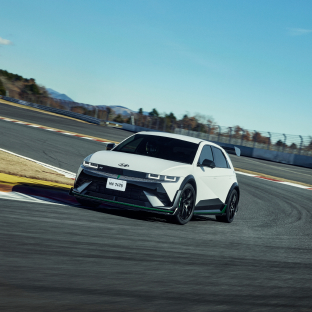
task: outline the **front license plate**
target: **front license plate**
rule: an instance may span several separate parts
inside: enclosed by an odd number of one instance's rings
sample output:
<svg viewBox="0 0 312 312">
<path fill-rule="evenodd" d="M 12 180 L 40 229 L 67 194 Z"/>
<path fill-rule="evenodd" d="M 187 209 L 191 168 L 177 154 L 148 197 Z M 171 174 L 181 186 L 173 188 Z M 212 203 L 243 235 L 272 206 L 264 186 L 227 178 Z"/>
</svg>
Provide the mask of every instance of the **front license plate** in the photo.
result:
<svg viewBox="0 0 312 312">
<path fill-rule="evenodd" d="M 112 189 L 120 191 L 125 191 L 126 187 L 127 181 L 118 180 L 116 179 L 108 178 L 107 181 L 106 188 Z"/>
</svg>

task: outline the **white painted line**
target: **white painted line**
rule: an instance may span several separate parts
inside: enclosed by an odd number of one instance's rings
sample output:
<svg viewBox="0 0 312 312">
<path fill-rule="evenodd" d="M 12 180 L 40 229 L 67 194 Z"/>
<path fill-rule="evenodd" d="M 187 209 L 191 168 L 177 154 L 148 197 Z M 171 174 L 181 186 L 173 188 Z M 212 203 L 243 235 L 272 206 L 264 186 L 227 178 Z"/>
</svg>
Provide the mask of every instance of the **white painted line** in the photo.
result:
<svg viewBox="0 0 312 312">
<path fill-rule="evenodd" d="M 301 185 L 299 184 L 288 182 L 284 182 L 283 181 L 279 182 L 279 183 L 292 186 L 295 187 L 306 189 L 310 189 L 310 187 Z"/>
<path fill-rule="evenodd" d="M 79 134 L 68 133 L 68 132 L 61 130 L 54 129 L 48 128 L 44 126 L 35 125 L 30 123 L 23 122 L 15 120 L 2 117 L 0 117 L 1 121 L 2 120 L 13 122 L 19 124 L 25 125 L 46 130 L 55 132 L 72 136 L 76 136 L 77 137 L 94 141 L 106 144 L 109 143 L 110 143 L 110 141 L 106 141 L 99 139 L 92 138 L 83 136 Z"/>
<path fill-rule="evenodd" d="M 55 167 L 51 165 L 44 163 L 38 161 L 21 155 L 14 153 L 4 149 L 0 148 L 0 150 L 5 152 L 22 158 L 36 163 L 42 166 L 59 173 L 64 175 L 66 177 L 71 178 L 75 178 L 76 176 L 76 174 L 60 168 Z"/>
<path fill-rule="evenodd" d="M 17 192 L 1 192 L 0 190 L 0 198 L 2 199 L 19 201 L 26 202 L 30 202 L 35 203 L 60 205 L 64 206 L 64 204 L 61 204 L 57 201 L 52 200 L 47 198 L 37 196 L 33 196 L 27 195 Z"/>
<path fill-rule="evenodd" d="M 248 176 L 252 177 L 256 177 L 257 175 L 247 173 L 236 171 L 234 172 L 237 174 L 239 174 Z"/>
</svg>

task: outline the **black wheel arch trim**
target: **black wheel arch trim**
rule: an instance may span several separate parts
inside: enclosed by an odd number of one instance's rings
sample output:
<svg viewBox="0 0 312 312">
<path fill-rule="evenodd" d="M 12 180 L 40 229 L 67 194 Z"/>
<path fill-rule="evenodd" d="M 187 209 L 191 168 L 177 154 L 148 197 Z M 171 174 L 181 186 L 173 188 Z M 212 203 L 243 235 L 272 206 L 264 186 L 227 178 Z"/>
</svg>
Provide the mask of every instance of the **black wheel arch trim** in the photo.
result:
<svg viewBox="0 0 312 312">
<path fill-rule="evenodd" d="M 238 200 L 237 204 L 238 204 L 240 197 L 240 190 L 237 182 L 234 182 L 231 187 L 226 198 L 225 203 L 226 205 L 228 201 L 231 194 L 234 188 L 235 190 L 236 188 L 238 195 Z"/>
<path fill-rule="evenodd" d="M 193 175 L 189 175 L 185 177 L 181 184 L 179 188 L 179 190 L 182 190 L 188 182 L 189 183 L 194 187 L 195 193 L 197 193 L 197 187 L 195 179 Z"/>
</svg>

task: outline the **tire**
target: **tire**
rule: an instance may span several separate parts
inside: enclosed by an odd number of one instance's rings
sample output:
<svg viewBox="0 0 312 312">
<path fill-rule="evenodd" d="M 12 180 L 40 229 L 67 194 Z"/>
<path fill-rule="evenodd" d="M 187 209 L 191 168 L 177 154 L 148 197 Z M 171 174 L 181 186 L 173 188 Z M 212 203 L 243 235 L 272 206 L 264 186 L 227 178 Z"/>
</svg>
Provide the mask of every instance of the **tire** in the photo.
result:
<svg viewBox="0 0 312 312">
<path fill-rule="evenodd" d="M 179 205 L 177 213 L 173 217 L 173 222 L 178 224 L 183 225 L 190 221 L 193 217 L 195 204 L 196 196 L 195 190 L 191 184 L 186 184 L 183 189 L 181 193 L 179 201 Z"/>
<path fill-rule="evenodd" d="M 227 205 L 225 213 L 225 215 L 219 216 L 221 215 L 216 215 L 216 219 L 219 221 L 223 222 L 230 223 L 234 220 L 235 215 L 237 211 L 238 200 L 239 200 L 237 191 L 234 189 L 232 191 L 226 204 Z"/>
<path fill-rule="evenodd" d="M 100 203 L 95 202 L 88 200 L 77 197 L 74 198 L 79 202 L 80 205 L 88 207 L 96 208 L 101 205 L 100 204 Z"/>
</svg>

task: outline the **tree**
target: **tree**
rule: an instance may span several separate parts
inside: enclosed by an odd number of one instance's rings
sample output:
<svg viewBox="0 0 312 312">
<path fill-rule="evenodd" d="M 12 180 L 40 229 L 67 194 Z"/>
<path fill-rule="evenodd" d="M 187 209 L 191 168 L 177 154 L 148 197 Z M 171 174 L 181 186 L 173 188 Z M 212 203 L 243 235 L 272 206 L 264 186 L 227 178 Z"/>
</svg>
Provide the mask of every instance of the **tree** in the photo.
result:
<svg viewBox="0 0 312 312">
<path fill-rule="evenodd" d="M 6 90 L 1 80 L 0 81 L 0 95 L 5 96 L 6 94 Z"/>
<path fill-rule="evenodd" d="M 139 108 L 138 113 L 139 114 L 143 115 L 143 109 L 141 108 Z"/>
<path fill-rule="evenodd" d="M 176 120 L 176 117 L 175 116 L 171 111 L 170 114 L 167 115 L 167 113 L 165 117 L 170 119 L 170 120 L 174 119 L 172 120 Z"/>
<path fill-rule="evenodd" d="M 277 146 L 281 147 L 286 146 L 281 139 L 279 140 L 274 144 Z"/>
<path fill-rule="evenodd" d="M 241 139 L 243 133 L 243 129 L 239 126 L 237 124 L 234 128 L 234 131 L 233 138 L 240 139 Z"/>
<path fill-rule="evenodd" d="M 38 94 L 36 95 L 40 94 L 40 90 L 37 84 L 33 83 L 33 84 L 26 85 L 25 88 L 28 92 L 29 91 L 34 94 Z"/>
<path fill-rule="evenodd" d="M 121 115 L 122 114 L 118 114 L 113 120 L 113 121 L 121 123 L 125 122 L 124 121 Z"/>
<path fill-rule="evenodd" d="M 159 115 L 158 111 L 154 108 L 153 109 L 150 113 L 149 111 L 149 116 L 154 117 L 159 117 Z"/>
</svg>

